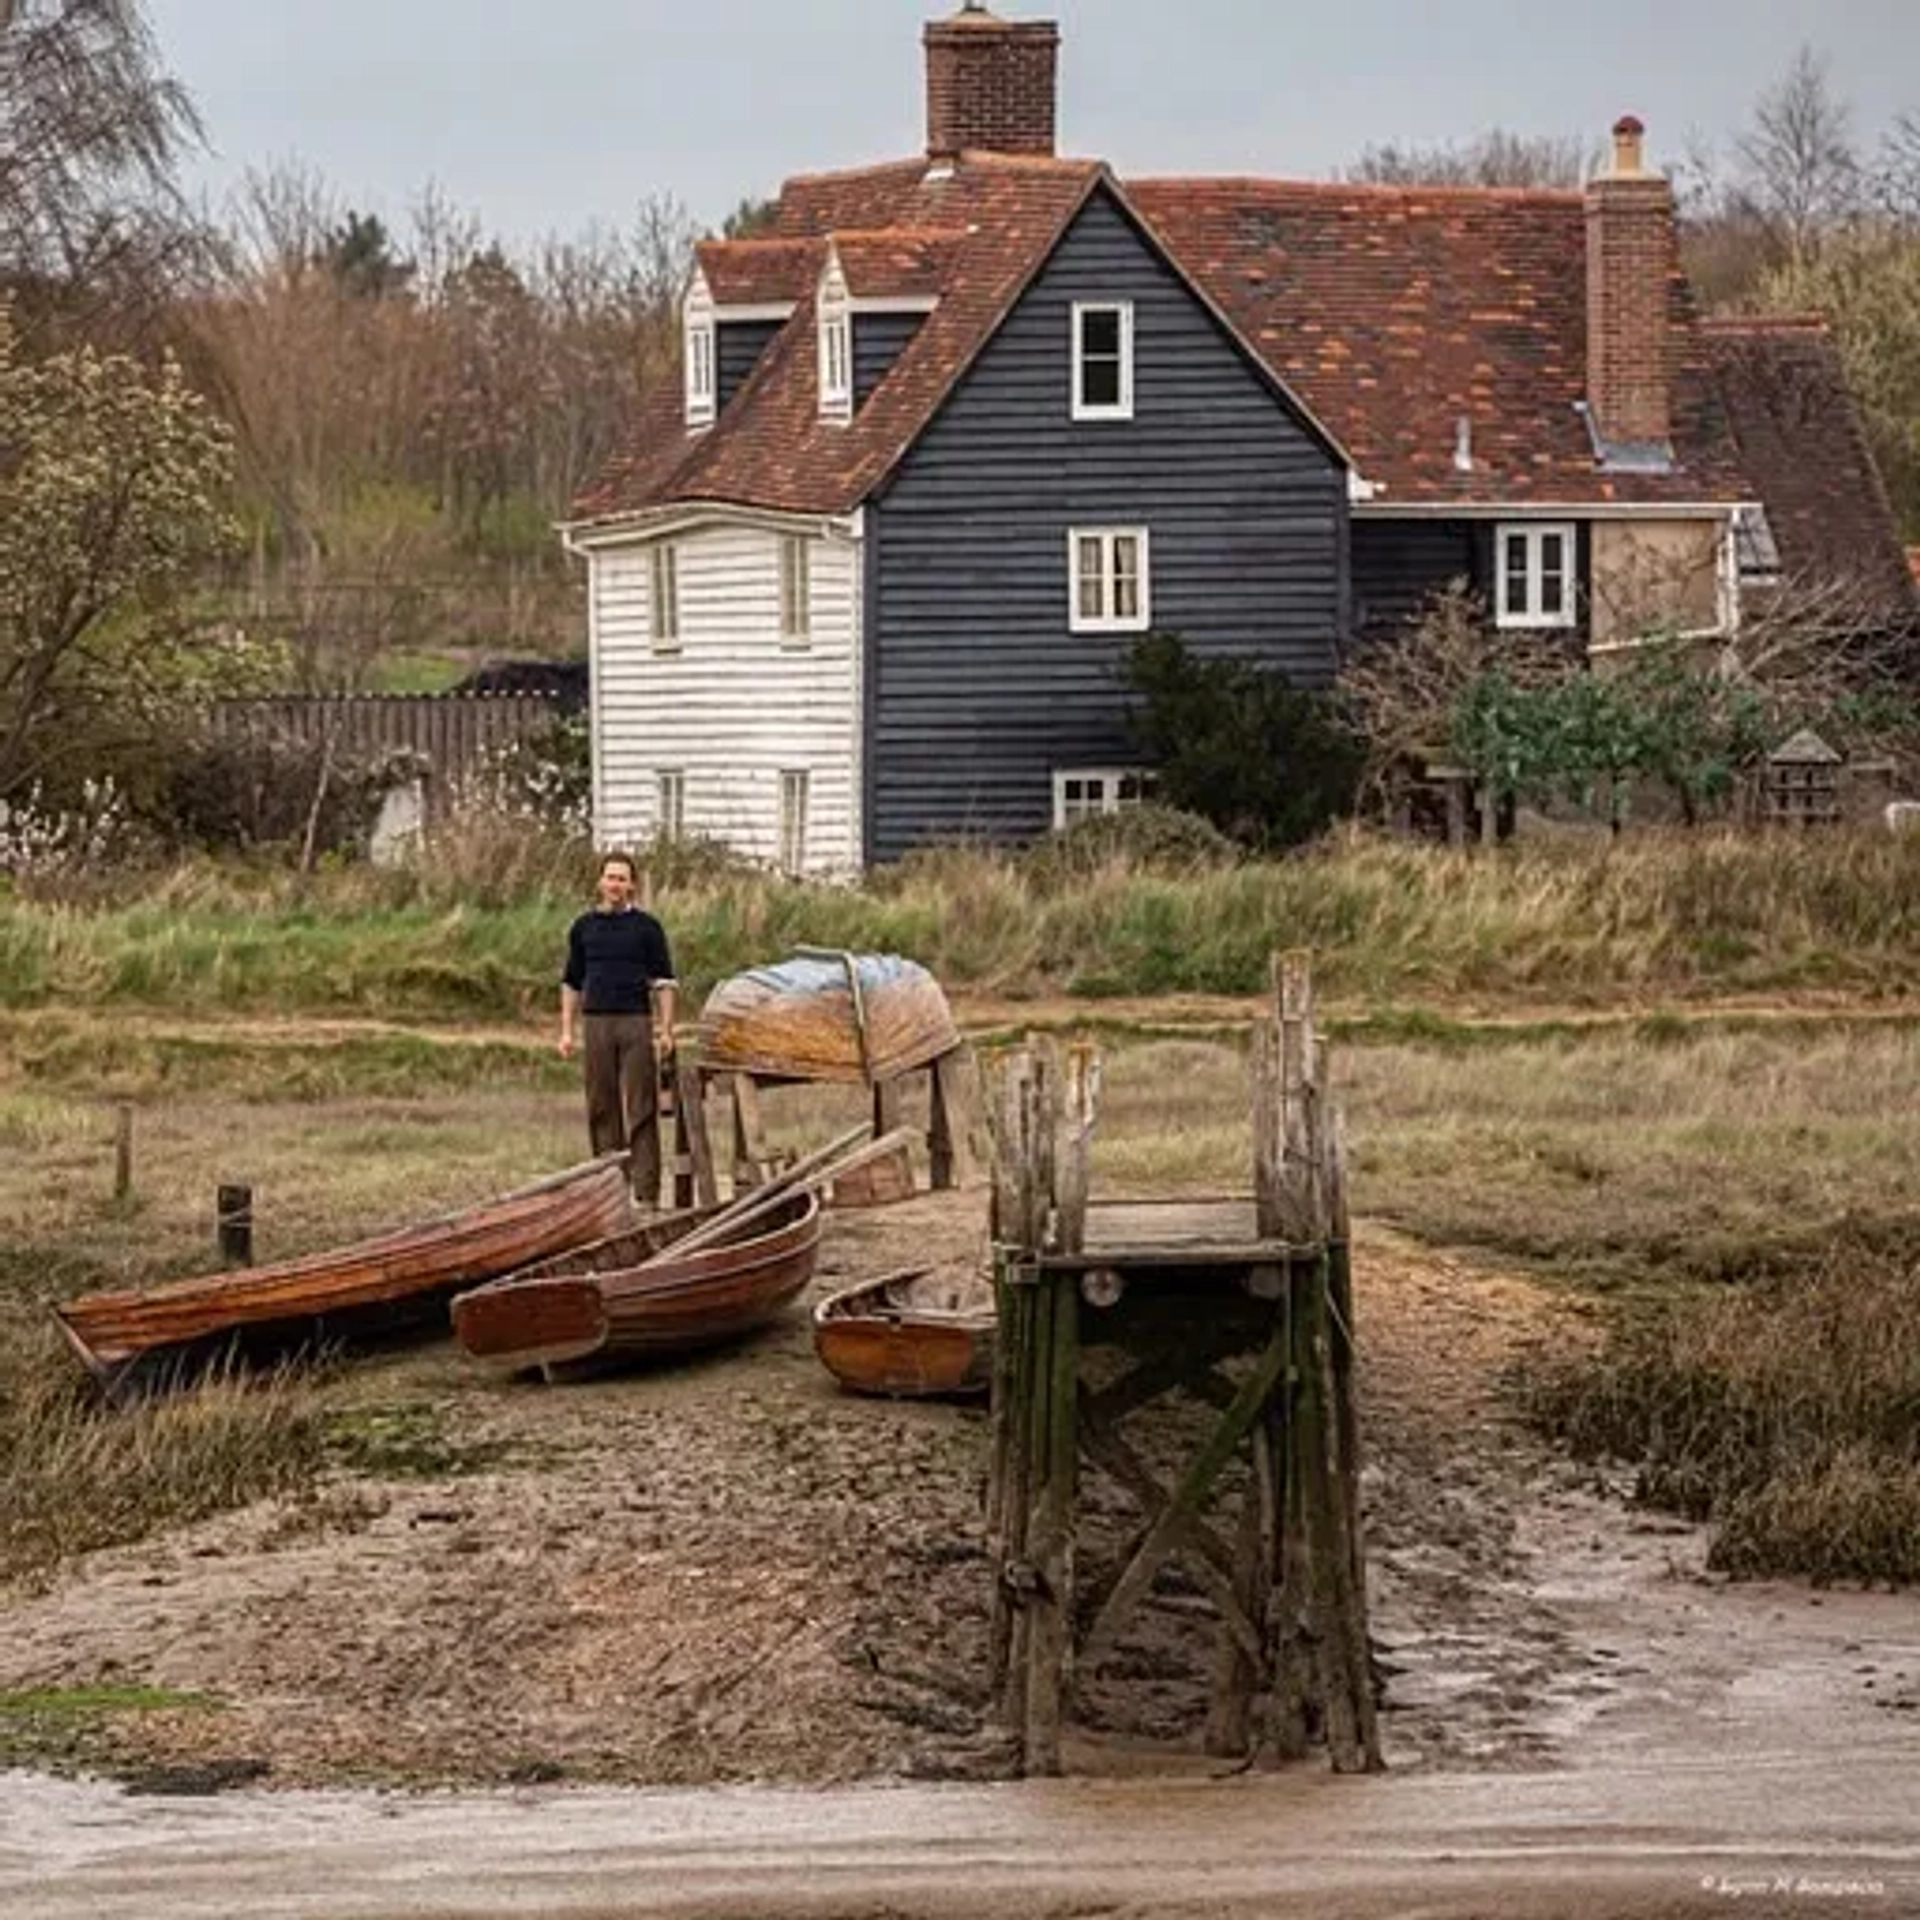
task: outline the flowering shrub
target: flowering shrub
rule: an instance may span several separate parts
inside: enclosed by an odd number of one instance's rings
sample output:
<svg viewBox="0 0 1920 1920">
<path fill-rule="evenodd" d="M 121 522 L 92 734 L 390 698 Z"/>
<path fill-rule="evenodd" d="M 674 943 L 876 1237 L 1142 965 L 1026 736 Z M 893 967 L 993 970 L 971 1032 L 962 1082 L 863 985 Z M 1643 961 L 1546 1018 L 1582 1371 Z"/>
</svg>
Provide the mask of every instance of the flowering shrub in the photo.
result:
<svg viewBox="0 0 1920 1920">
<path fill-rule="evenodd" d="M 124 797 L 110 777 L 85 780 L 70 806 L 57 812 L 46 804 L 38 782 L 13 802 L 0 797 L 0 875 L 13 884 L 65 878 L 126 864 L 134 854 L 138 837 Z"/>
</svg>

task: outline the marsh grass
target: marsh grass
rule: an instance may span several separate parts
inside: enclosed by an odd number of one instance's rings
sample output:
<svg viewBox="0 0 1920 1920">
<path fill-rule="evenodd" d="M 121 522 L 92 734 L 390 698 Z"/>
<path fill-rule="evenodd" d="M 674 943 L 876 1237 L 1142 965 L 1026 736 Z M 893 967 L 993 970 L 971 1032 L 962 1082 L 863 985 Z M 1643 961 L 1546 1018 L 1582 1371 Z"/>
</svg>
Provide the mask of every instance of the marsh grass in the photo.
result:
<svg viewBox="0 0 1920 1920">
<path fill-rule="evenodd" d="M 1902 994 L 1920 950 L 1920 837 L 1862 833 L 1799 837 L 1651 836 L 1615 844 L 1537 844 L 1485 855 L 1343 837 L 1291 859 L 1177 873 L 1147 871 L 1122 861 L 1062 873 L 1041 862 L 965 849 L 920 857 L 857 888 L 797 885 L 720 866 L 674 876 L 655 902 L 674 934 L 680 971 L 692 990 L 800 944 L 908 952 L 953 988 L 1086 996 L 1258 993 L 1276 945 L 1312 947 L 1323 994 L 1396 1005 L 1475 997 L 1539 1004 L 1617 1004 L 1644 996 L 1827 991 Z M 549 1008 L 561 928 L 590 890 L 578 852 L 534 858 L 477 849 L 412 872 L 340 871 L 304 878 L 197 867 L 150 878 L 85 904 L 0 900 L 0 1003 L 459 1020 L 520 1020 Z"/>
</svg>

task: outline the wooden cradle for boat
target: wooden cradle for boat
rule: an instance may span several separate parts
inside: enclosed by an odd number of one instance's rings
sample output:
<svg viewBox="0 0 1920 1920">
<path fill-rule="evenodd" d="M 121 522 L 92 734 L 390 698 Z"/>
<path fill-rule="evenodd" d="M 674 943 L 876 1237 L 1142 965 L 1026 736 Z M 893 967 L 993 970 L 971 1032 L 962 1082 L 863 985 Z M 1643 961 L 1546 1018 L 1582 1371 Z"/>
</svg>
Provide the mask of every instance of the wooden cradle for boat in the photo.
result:
<svg viewBox="0 0 1920 1920">
<path fill-rule="evenodd" d="M 958 1280 L 924 1269 L 910 1269 L 851 1287 L 820 1301 L 813 1313 L 815 1350 L 825 1367 L 849 1390 L 898 1398 L 983 1393 L 990 1387 L 997 1321 L 991 1284 L 983 1279 Z"/>
<path fill-rule="evenodd" d="M 763 1078 L 856 1083 L 886 1081 L 929 1064 L 959 1046 L 960 1037 L 944 992 L 927 968 L 896 955 L 829 954 L 807 950 L 777 964 L 744 972 L 720 983 L 706 1001 L 699 1022 L 700 1065 L 710 1073 L 739 1073 Z"/>
<path fill-rule="evenodd" d="M 817 1194 L 810 1188 L 797 1190 L 740 1236 L 675 1258 L 670 1249 L 712 1213 L 686 1212 L 661 1218 L 460 1295 L 451 1306 L 455 1334 L 469 1355 L 510 1371 L 593 1369 L 623 1361 L 678 1354 L 734 1340 L 765 1325 L 804 1290 L 812 1278 L 821 1234 L 821 1209 Z"/>
<path fill-rule="evenodd" d="M 169 1282 L 147 1289 L 86 1295 L 53 1308 L 71 1348 L 103 1386 L 112 1391 L 161 1364 L 182 1372 L 201 1359 L 229 1353 L 252 1359 L 428 1322 L 442 1326 L 447 1295 L 617 1232 L 634 1218 L 626 1156 L 610 1154 L 484 1203 L 348 1246 L 283 1262 Z"/>
</svg>

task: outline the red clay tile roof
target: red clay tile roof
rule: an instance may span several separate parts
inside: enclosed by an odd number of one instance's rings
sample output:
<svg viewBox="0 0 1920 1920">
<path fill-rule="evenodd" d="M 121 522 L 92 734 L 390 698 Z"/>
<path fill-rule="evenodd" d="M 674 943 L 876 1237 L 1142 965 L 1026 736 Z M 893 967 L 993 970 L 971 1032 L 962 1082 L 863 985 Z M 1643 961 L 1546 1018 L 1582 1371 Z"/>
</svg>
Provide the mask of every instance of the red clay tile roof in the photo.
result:
<svg viewBox="0 0 1920 1920">
<path fill-rule="evenodd" d="M 815 283 L 810 283 L 794 314 L 711 429 L 691 436 L 667 401 L 656 398 L 632 438 L 634 451 L 613 463 L 576 507 L 581 519 L 611 518 L 677 502 L 714 502 L 807 514 L 847 512 L 864 500 L 913 444 L 1105 174 L 1097 163 L 968 154 L 946 179 L 929 178 L 926 162 L 790 181 L 783 190 L 774 240 L 815 240 L 845 229 L 854 235 L 853 290 L 879 297 L 888 278 L 921 286 L 937 268 L 939 303 L 851 424 L 836 424 L 819 418 Z M 864 269 L 875 275 L 871 289 L 856 277 Z M 935 246 L 928 230 L 951 236 Z M 877 233 L 905 229 L 882 242 Z"/>
<path fill-rule="evenodd" d="M 1837 343 L 1820 317 L 1716 317 L 1701 329 L 1730 413 L 1742 461 L 1766 510 L 1785 576 L 1813 582 L 1847 581 L 1871 604 L 1911 617 L 1917 609 L 1914 582 L 1905 564 L 1897 522 L 1846 381 Z"/>
<path fill-rule="evenodd" d="M 1585 207 L 1581 194 L 1508 190 L 1413 188 L 1229 179 L 1129 182 L 1127 195 L 1160 239 L 1280 377 L 1344 445 L 1382 503 L 1739 500 L 1746 491 L 1698 352 L 1684 283 L 1676 283 L 1674 320 L 1681 345 L 1676 397 L 1675 474 L 1601 473 L 1587 426 L 1575 406 L 1586 394 Z M 1474 471 L 1455 471 L 1460 420 L 1470 421 Z"/>
<path fill-rule="evenodd" d="M 833 239 L 851 295 L 854 299 L 934 298 L 943 291 L 968 236 L 964 230 L 893 228 L 867 231 L 836 230 Z"/>
<path fill-rule="evenodd" d="M 695 248 L 698 265 L 716 304 L 724 306 L 792 303 L 813 290 L 821 269 L 825 248 L 816 241 L 757 238 L 743 240 L 702 242 Z"/>
<path fill-rule="evenodd" d="M 1848 493 L 1846 544 L 1884 554 L 1884 500 L 1828 348 L 1791 356 L 1735 351 L 1735 333 L 1697 322 L 1685 283 L 1676 278 L 1675 472 L 1604 473 L 1578 410 L 1586 386 L 1585 211 L 1579 194 L 1188 179 L 1139 182 L 1122 197 L 1264 364 L 1347 451 L 1385 509 L 1394 505 L 1714 502 L 1795 499 L 1792 462 L 1766 438 L 1789 362 L 1830 396 L 1820 484 L 1783 512 L 1782 546 L 1812 550 L 1812 510 Z M 944 176 L 920 160 L 787 181 L 771 238 L 702 248 L 735 301 L 794 298 L 796 312 L 711 430 L 686 433 L 677 381 L 652 396 L 630 444 L 577 506 L 582 519 L 613 518 L 678 502 L 715 502 L 816 515 L 850 510 L 870 494 L 918 438 L 1097 185 L 1111 178 L 1093 162 L 968 153 Z M 818 418 L 814 291 L 826 236 L 837 236 L 855 296 L 938 293 L 936 309 L 850 425 Z M 1474 471 L 1454 470 L 1458 421 L 1470 420 Z"/>
</svg>

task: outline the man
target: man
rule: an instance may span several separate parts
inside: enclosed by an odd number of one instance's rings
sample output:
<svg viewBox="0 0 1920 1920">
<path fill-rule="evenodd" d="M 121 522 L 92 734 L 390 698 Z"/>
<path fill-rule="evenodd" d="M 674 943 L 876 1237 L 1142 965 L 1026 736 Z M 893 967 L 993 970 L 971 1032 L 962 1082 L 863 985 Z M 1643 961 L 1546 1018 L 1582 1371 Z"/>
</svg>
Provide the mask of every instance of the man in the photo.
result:
<svg viewBox="0 0 1920 1920">
<path fill-rule="evenodd" d="M 637 867 L 629 854 L 614 852 L 603 857 L 598 877 L 598 907 L 578 917 L 571 928 L 561 991 L 559 1052 L 570 1059 L 575 1049 L 577 1025 L 584 1027 L 584 1077 L 592 1152 L 628 1151 L 634 1193 L 644 1205 L 658 1203 L 662 1165 L 658 1110 L 658 1064 L 672 1051 L 676 992 L 668 940 L 661 923 L 637 904 Z"/>
</svg>

